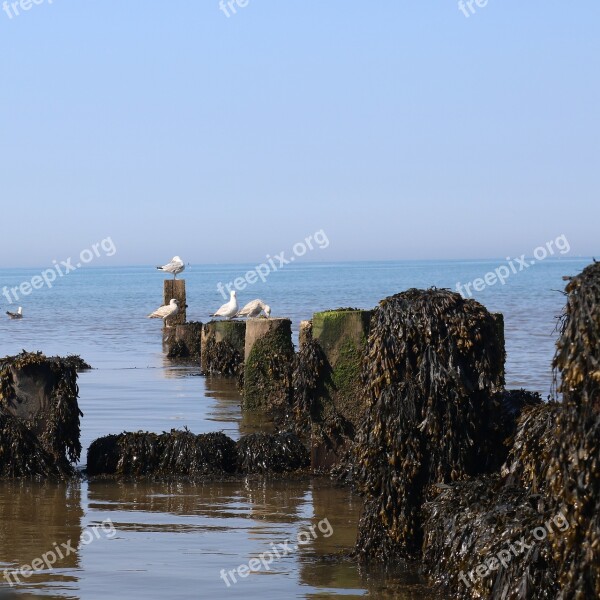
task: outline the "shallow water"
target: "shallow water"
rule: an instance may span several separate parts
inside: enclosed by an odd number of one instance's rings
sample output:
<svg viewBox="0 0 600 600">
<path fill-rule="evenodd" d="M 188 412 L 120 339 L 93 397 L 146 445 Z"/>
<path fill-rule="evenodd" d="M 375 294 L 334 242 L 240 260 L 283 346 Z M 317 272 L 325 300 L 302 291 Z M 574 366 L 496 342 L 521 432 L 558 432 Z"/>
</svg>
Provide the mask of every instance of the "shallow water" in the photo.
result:
<svg viewBox="0 0 600 600">
<path fill-rule="evenodd" d="M 253 481 L 212 485 L 82 482 L 67 485 L 0 482 L 0 566 L 11 571 L 69 541 L 82 540 L 75 552 L 49 570 L 21 579 L 20 593 L 68 598 L 327 598 L 332 597 L 431 598 L 430 592 L 417 585 L 409 571 L 363 573 L 347 559 L 334 562 L 319 558 L 353 547 L 361 500 L 323 479 L 281 483 Z M 0 320 L 0 355 L 15 354 L 24 348 L 54 354 L 78 353 L 96 369 L 79 378 L 83 449 L 97 437 L 126 430 L 166 431 L 184 426 L 196 433 L 222 431 L 236 439 L 242 434 L 271 428 L 265 416 L 241 414 L 240 397 L 233 382 L 219 377 L 201 377 L 197 366 L 180 367 L 163 358 L 159 323 L 143 318 L 162 300 L 162 277 L 146 267 L 117 269 L 83 269 L 58 281 L 54 288 L 39 290 L 21 302 L 26 317 L 21 321 Z M 272 304 L 274 315 L 291 316 L 296 332 L 301 319 L 309 318 L 313 311 L 341 306 L 374 307 L 381 298 L 410 287 L 451 287 L 483 275 L 500 264 L 496 261 L 381 263 L 293 266 L 241 295 L 242 302 L 260 296 Z M 491 310 L 505 313 L 508 385 L 549 393 L 555 321 L 563 306 L 563 275 L 577 273 L 588 261 L 547 261 L 475 296 Z M 188 319 L 201 320 L 223 301 L 216 291 L 216 283 L 233 279 L 247 270 L 247 265 L 220 267 L 196 267 L 185 273 L 188 287 Z M 330 537 L 318 536 L 291 554 L 228 587 L 219 575 L 221 569 L 232 570 L 269 549 L 271 543 L 282 543 L 328 518 L 333 531 Z M 36 271 L 1 270 L 0 285 L 16 285 L 34 275 Z M 109 538 L 102 529 L 92 529 L 108 519 L 114 524 L 115 535 Z M 89 531 L 102 533 L 88 545 Z"/>
</svg>

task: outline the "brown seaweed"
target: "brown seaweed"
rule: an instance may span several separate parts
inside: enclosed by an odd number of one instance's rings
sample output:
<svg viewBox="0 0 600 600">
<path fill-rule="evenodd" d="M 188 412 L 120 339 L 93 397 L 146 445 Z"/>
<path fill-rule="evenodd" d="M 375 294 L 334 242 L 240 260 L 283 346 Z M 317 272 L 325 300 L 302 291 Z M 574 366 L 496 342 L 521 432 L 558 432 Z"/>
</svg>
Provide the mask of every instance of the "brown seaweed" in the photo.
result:
<svg viewBox="0 0 600 600">
<path fill-rule="evenodd" d="M 364 379 L 368 405 L 367 416 L 356 447 L 360 490 L 368 497 L 359 528 L 357 550 L 362 558 L 390 560 L 395 556 L 410 557 L 419 554 L 422 539 L 421 508 L 426 486 L 431 483 L 455 481 L 462 477 L 490 471 L 496 464 L 490 424 L 497 421 L 500 408 L 492 395 L 503 387 L 504 347 L 498 335 L 495 319 L 482 305 L 448 290 L 432 289 L 427 291 L 412 289 L 381 301 L 373 315 L 368 342 L 368 355 L 364 363 Z"/>
<path fill-rule="evenodd" d="M 238 470 L 243 473 L 281 473 L 293 471 L 308 467 L 310 463 L 309 453 L 298 437 L 292 433 L 269 434 L 261 433 L 245 435 L 237 442 L 237 462 Z"/>
</svg>

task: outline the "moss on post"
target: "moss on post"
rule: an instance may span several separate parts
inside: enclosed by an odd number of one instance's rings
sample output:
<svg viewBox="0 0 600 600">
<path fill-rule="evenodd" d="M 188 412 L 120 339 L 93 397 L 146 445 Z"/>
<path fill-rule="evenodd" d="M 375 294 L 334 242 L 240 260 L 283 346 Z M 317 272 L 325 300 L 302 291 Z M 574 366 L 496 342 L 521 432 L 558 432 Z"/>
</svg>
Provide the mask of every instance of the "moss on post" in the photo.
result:
<svg viewBox="0 0 600 600">
<path fill-rule="evenodd" d="M 244 371 L 244 399 L 243 406 L 245 410 L 265 409 L 273 414 L 279 414 L 290 404 L 292 387 L 292 375 L 294 356 L 294 349 L 291 339 L 291 319 L 248 319 L 247 326 L 246 361 Z"/>
<path fill-rule="evenodd" d="M 327 359 L 331 369 L 330 380 L 326 386 L 330 400 L 334 405 L 337 411 L 355 427 L 359 424 L 365 410 L 365 404 L 362 392 L 361 376 L 362 362 L 369 330 L 371 311 L 343 309 L 316 313 L 313 318 L 312 334 L 314 339 L 321 347 Z"/>
</svg>

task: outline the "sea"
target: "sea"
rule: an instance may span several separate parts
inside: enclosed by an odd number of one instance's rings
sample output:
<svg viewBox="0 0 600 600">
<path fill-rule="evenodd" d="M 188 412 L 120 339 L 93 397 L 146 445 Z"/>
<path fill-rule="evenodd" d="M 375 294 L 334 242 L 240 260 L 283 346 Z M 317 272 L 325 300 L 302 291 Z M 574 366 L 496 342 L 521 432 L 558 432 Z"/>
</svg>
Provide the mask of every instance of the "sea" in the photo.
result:
<svg viewBox="0 0 600 600">
<path fill-rule="evenodd" d="M 393 569 L 360 568 L 347 557 L 355 542 L 362 498 L 328 480 L 317 478 L 290 482 L 253 480 L 214 484 L 83 481 L 64 483 L 21 481 L 0 482 L 0 597 L 101 598 L 151 599 L 232 598 L 384 598 L 419 599 L 436 597 L 411 567 L 399 565 Z M 234 438 L 271 427 L 266 417 L 242 413 L 236 383 L 226 378 L 201 376 L 199 365 L 172 363 L 163 352 L 160 321 L 145 318 L 162 303 L 164 274 L 149 266 L 97 267 L 89 265 L 69 273 L 17 300 L 1 292 L 30 281 L 44 269 L 0 269 L 0 356 L 15 355 L 24 349 L 54 355 L 78 354 L 94 368 L 79 375 L 80 406 L 82 411 L 82 469 L 89 444 L 98 437 L 125 431 L 165 431 L 186 427 L 194 433 L 221 431 Z M 342 307 L 373 308 L 384 298 L 410 288 L 457 288 L 471 282 L 472 297 L 493 312 L 504 313 L 507 357 L 506 386 L 539 392 L 546 400 L 552 393 L 552 361 L 559 317 L 564 307 L 564 277 L 578 274 L 592 259 L 563 257 L 530 262 L 526 268 L 502 260 L 292 263 L 238 292 L 240 304 L 260 297 L 272 307 L 272 316 L 292 318 L 295 342 L 300 322 L 318 311 Z M 186 280 L 188 320 L 205 321 L 225 300 L 217 288 L 245 275 L 254 265 L 189 265 L 179 277 Z M 3 312 L 23 306 L 23 320 L 8 320 Z M 503 273 L 503 283 L 489 274 Z"/>
</svg>

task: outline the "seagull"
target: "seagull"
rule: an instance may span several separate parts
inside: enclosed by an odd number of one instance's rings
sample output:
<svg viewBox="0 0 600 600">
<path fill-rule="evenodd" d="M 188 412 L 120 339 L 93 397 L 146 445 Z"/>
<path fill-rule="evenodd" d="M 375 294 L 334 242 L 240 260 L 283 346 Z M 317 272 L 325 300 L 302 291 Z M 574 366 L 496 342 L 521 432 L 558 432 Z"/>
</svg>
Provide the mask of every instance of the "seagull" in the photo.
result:
<svg viewBox="0 0 600 600">
<path fill-rule="evenodd" d="M 10 319 L 23 319 L 22 308 L 23 307 L 19 306 L 17 312 L 15 313 L 8 311 L 6 311 L 6 313 Z"/>
<path fill-rule="evenodd" d="M 271 313 L 271 308 L 260 299 L 257 299 L 252 301 L 247 304 L 238 312 L 237 316 L 251 318 L 258 317 L 263 311 L 268 319 Z"/>
<path fill-rule="evenodd" d="M 238 309 L 238 305 L 236 295 L 236 291 L 232 290 L 231 293 L 229 302 L 222 305 L 215 313 L 209 316 L 216 317 L 223 317 L 229 319 L 237 315 Z"/>
<path fill-rule="evenodd" d="M 185 265 L 179 256 L 175 256 L 170 262 L 162 266 L 156 266 L 157 269 L 167 273 L 173 274 L 175 280 L 177 275 L 185 270 Z"/>
<path fill-rule="evenodd" d="M 179 310 L 179 303 L 177 299 L 171 299 L 169 304 L 162 306 L 148 316 L 148 318 L 162 318 L 166 328 L 168 328 L 167 319 L 174 316 L 178 314 Z"/>
</svg>

